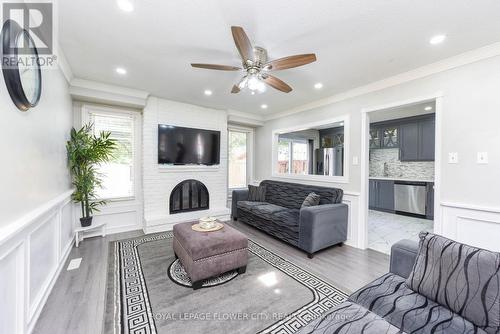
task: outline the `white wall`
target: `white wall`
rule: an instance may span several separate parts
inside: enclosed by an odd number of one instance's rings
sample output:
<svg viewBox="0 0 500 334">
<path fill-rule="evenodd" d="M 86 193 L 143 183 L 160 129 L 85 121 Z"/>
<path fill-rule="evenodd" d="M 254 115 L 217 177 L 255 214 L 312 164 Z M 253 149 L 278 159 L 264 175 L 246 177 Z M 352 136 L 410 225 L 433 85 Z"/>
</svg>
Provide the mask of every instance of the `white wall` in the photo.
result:
<svg viewBox="0 0 500 334">
<path fill-rule="evenodd" d="M 42 94 L 38 106 L 27 112 L 20 112 L 12 102 L 6 88 L 3 78 L 1 79 L 0 100 L 1 109 L 0 122 L 0 150 L 1 154 L 0 175 L 0 228 L 7 226 L 15 219 L 54 198 L 70 188 L 70 180 L 66 162 L 66 152 L 65 145 L 72 124 L 71 101 L 68 91 L 68 85 L 62 73 L 57 69 L 42 70 Z"/>
<path fill-rule="evenodd" d="M 71 185 L 68 171 L 65 145 L 72 125 L 72 105 L 66 80 L 58 69 L 42 70 L 42 92 L 41 99 L 37 107 L 25 113 L 18 110 L 11 101 L 2 78 L 0 93 L 1 114 L 0 119 L 0 150 L 2 159 L 0 167 L 0 333 L 30 333 L 73 244 L 73 213 L 71 201 Z"/>
<path fill-rule="evenodd" d="M 473 63 L 371 93 L 343 100 L 335 103 L 266 122 L 262 128 L 258 128 L 256 134 L 256 162 L 256 177 L 261 180 L 271 178 L 271 150 L 272 130 L 285 128 L 342 115 L 350 114 L 350 128 L 351 134 L 349 155 L 350 180 L 345 184 L 331 184 L 352 193 L 359 193 L 361 189 L 361 165 L 352 165 L 352 158 L 361 154 L 361 109 L 368 108 L 416 98 L 420 96 L 428 96 L 439 92 L 443 92 L 442 139 L 441 168 L 442 172 L 441 185 L 442 202 L 473 205 L 484 210 L 494 210 L 500 207 L 500 135 L 499 127 L 500 120 L 500 56 Z M 477 151 L 488 151 L 490 164 L 482 165 L 476 163 Z M 447 164 L 447 152 L 458 152 L 459 164 Z M 478 235 L 475 239 L 480 245 L 485 236 Z M 497 237 L 500 237 L 500 225 L 497 226 Z M 496 217 L 495 223 L 500 223 L 500 218 Z"/>
<path fill-rule="evenodd" d="M 143 113 L 143 186 L 144 208 L 144 228 L 147 233 L 171 228 L 172 223 L 191 220 L 208 215 L 224 215 L 228 213 L 226 206 L 227 196 L 227 111 L 204 108 L 193 105 L 166 100 L 154 97 L 149 97 Z M 157 150 L 158 144 L 158 124 L 164 124 L 221 131 L 221 153 L 219 166 L 173 166 L 163 167 L 158 164 Z M 196 179 L 204 183 L 209 192 L 209 202 L 210 210 L 199 211 L 169 215 L 169 196 L 174 187 L 180 182 L 187 179 Z"/>
</svg>

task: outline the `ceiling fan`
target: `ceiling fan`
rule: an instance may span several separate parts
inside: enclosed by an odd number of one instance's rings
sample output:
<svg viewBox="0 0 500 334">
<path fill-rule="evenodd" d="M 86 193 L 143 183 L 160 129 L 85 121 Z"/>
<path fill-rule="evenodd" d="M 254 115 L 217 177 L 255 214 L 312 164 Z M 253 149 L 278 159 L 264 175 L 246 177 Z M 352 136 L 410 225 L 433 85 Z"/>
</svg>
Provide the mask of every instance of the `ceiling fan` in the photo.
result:
<svg viewBox="0 0 500 334">
<path fill-rule="evenodd" d="M 292 89 L 288 84 L 274 76 L 269 74 L 269 72 L 292 68 L 308 64 L 317 60 L 315 54 L 304 54 L 285 57 L 270 61 L 267 59 L 267 52 L 264 48 L 256 46 L 252 47 L 249 39 L 243 28 L 238 26 L 232 26 L 231 29 L 234 41 L 242 59 L 242 68 L 234 66 L 209 64 L 191 63 L 191 67 L 215 70 L 232 71 L 238 71 L 242 70 L 246 72 L 238 84 L 233 86 L 231 93 L 239 93 L 242 89 L 247 88 L 253 93 L 266 91 L 266 84 L 285 93 L 289 93 Z"/>
</svg>

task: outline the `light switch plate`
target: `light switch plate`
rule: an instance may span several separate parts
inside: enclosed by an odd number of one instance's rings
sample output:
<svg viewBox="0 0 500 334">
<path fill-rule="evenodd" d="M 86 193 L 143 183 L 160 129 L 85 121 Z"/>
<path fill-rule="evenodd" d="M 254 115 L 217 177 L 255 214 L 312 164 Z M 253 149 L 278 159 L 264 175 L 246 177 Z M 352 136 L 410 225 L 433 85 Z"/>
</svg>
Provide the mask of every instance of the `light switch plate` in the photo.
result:
<svg viewBox="0 0 500 334">
<path fill-rule="evenodd" d="M 357 156 L 353 156 L 352 163 L 352 165 L 358 165 L 359 163 L 359 158 Z"/>
<path fill-rule="evenodd" d="M 456 152 L 449 152 L 448 155 L 448 163 L 451 164 L 457 164 L 458 162 L 458 153 Z"/>
<path fill-rule="evenodd" d="M 478 152 L 477 155 L 477 163 L 480 164 L 488 164 L 488 152 Z"/>
</svg>

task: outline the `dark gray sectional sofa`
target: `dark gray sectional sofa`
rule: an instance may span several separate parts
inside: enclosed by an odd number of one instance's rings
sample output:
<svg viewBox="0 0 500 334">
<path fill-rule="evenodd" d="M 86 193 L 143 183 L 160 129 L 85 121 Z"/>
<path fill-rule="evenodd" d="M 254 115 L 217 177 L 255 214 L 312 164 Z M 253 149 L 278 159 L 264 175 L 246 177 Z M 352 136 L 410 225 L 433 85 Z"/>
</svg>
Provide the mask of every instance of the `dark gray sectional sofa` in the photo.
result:
<svg viewBox="0 0 500 334">
<path fill-rule="evenodd" d="M 268 180 L 264 180 L 259 184 L 266 187 L 265 202 L 248 201 L 248 190 L 234 190 L 232 194 L 232 217 L 262 230 L 291 244 L 307 252 L 310 258 L 316 252 L 324 248 L 347 241 L 348 209 L 347 205 L 342 203 L 343 190 L 341 189 L 306 185 Z M 305 208 L 301 208 L 303 201 L 312 191 L 320 196 L 320 205 Z"/>
<path fill-rule="evenodd" d="M 391 255 L 390 272 L 355 292 L 344 302 L 305 328 L 301 333 L 330 334 L 343 334 L 424 333 L 457 334 L 465 333 L 492 334 L 500 334 L 500 254 L 465 245 L 431 233 L 421 233 L 419 245 L 414 241 L 404 240 L 393 246 Z"/>
</svg>

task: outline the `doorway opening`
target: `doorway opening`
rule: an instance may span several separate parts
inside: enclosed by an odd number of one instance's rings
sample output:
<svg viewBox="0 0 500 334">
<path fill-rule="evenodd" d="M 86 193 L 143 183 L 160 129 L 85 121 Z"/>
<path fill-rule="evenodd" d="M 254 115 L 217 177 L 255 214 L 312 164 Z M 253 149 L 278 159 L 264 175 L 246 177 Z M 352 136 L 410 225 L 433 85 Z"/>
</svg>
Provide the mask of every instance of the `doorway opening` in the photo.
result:
<svg viewBox="0 0 500 334">
<path fill-rule="evenodd" d="M 435 222 L 436 191 L 439 179 L 437 164 L 437 154 L 436 117 L 440 104 L 436 98 L 373 109 L 364 113 L 365 145 L 364 158 L 365 173 L 363 173 L 365 194 L 364 218 L 364 241 L 366 247 L 389 255 L 393 244 L 402 239 L 417 240 L 421 231 L 433 232 L 437 230 Z"/>
</svg>

